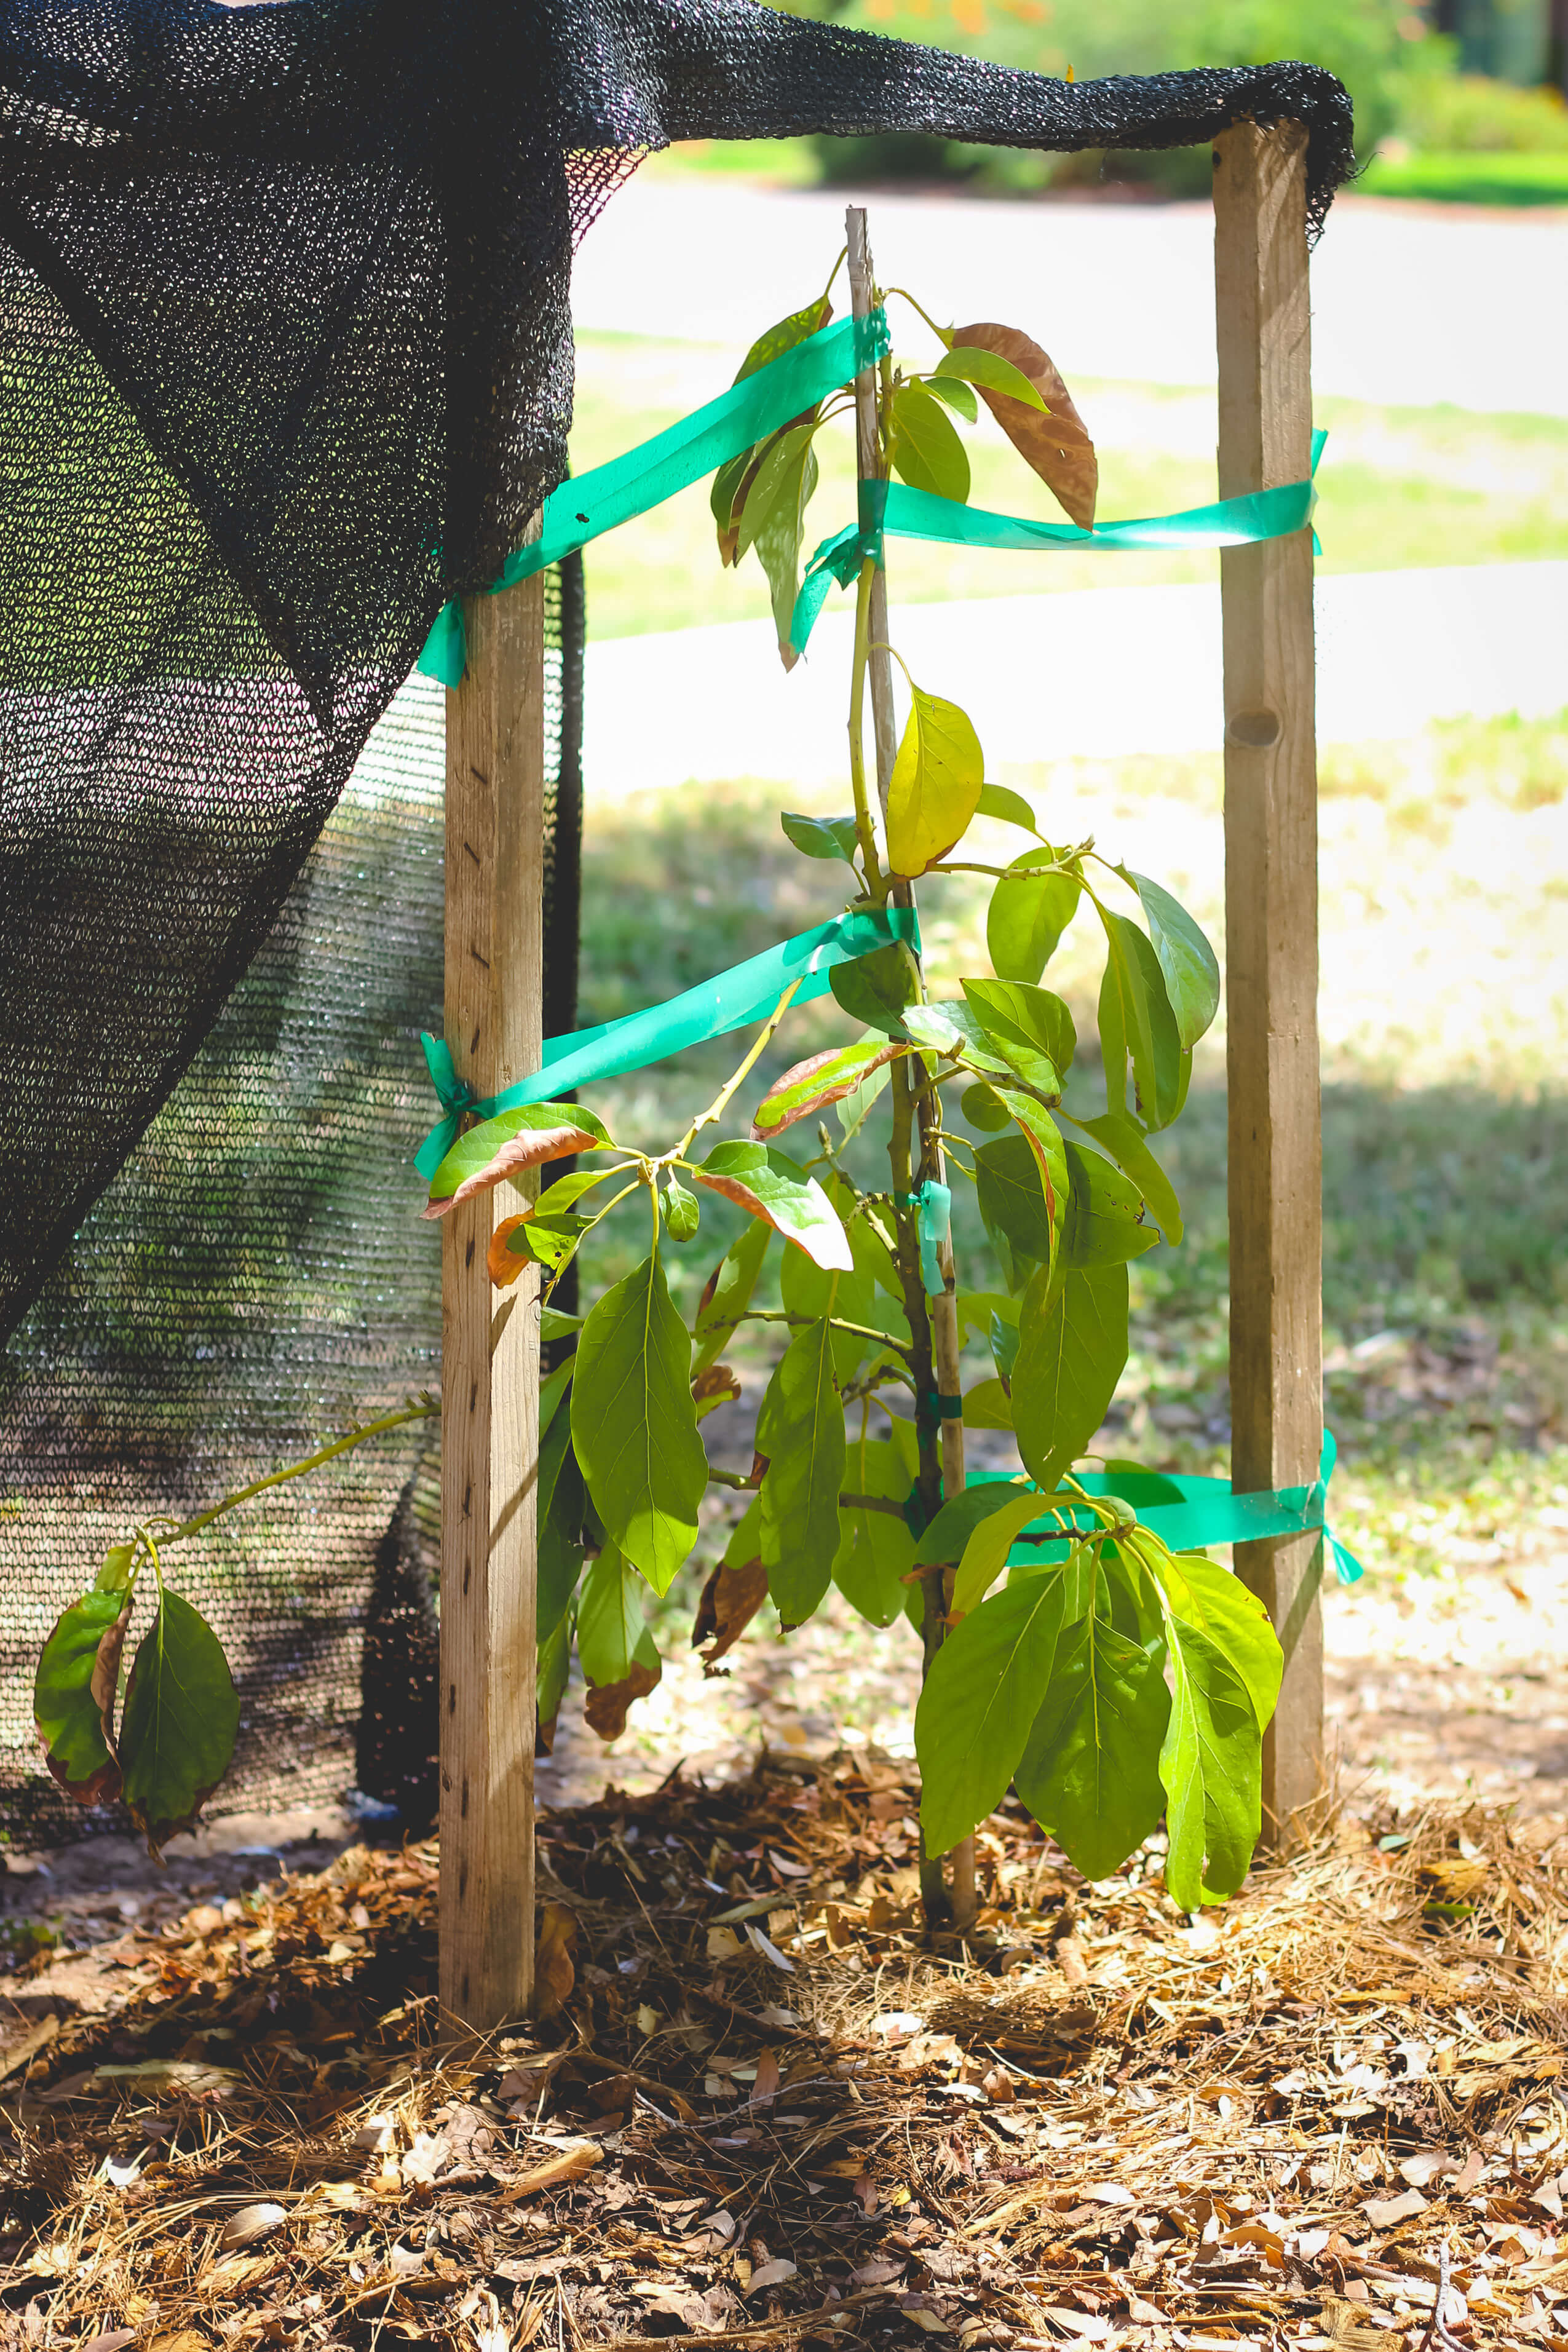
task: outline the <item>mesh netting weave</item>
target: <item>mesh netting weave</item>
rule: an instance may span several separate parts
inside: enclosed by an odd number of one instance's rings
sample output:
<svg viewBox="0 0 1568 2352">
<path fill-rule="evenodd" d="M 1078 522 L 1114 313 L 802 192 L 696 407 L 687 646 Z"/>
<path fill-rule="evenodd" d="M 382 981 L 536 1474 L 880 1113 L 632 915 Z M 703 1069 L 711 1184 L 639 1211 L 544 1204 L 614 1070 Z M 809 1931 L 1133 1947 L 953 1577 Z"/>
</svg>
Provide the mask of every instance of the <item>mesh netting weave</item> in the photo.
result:
<svg viewBox="0 0 1568 2352">
<path fill-rule="evenodd" d="M 1306 123 L 1313 224 L 1352 167 L 1350 101 L 1331 76 L 1299 64 L 1068 85 L 724 0 L 9 0 L 0 18 L 0 1003 L 8 1166 L 0 1223 L 0 1334 L 16 1328 L 0 1445 L 0 1532 L 35 1568 L 10 1575 L 3 1638 L 12 1676 L 123 1502 L 208 1497 L 437 1368 L 433 1259 L 377 1255 L 363 1240 L 407 1191 L 399 1159 L 426 1109 L 410 1041 L 439 1003 L 438 705 L 416 689 L 395 709 L 354 791 L 339 798 L 446 597 L 489 582 L 563 467 L 572 395 L 571 247 L 640 152 L 680 138 L 908 130 L 1057 151 L 1195 144 L 1241 117 Z M 260 1591 L 234 1591 L 254 1759 L 282 1736 L 302 1784 L 358 1705 L 342 1677 L 349 1591 L 332 1559 L 369 1565 L 405 1472 L 361 1458 L 338 1482 L 246 1535 Z M 558 926 L 546 977 L 546 1031 L 570 1026 L 574 952 Z M 574 831 L 555 839 L 558 923 L 575 910 Z M 13 1690 L 0 1704 L 0 1738 L 22 1738 Z"/>
</svg>

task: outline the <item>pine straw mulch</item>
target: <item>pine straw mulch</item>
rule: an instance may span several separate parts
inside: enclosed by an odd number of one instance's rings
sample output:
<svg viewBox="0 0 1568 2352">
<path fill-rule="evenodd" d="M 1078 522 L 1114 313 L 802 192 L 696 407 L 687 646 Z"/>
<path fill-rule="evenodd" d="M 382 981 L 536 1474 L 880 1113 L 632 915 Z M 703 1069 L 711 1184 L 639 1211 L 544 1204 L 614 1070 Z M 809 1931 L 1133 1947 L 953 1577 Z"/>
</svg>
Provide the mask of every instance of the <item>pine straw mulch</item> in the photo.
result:
<svg viewBox="0 0 1568 2352">
<path fill-rule="evenodd" d="M 547 1821 L 542 1974 L 556 2015 L 461 2057 L 436 2044 L 434 1847 L 365 1851 L 100 1950 L 114 1990 L 103 2014 L 59 2014 L 46 1969 L 12 2004 L 0 2060 L 7 2083 L 0 2325 L 25 2346 L 205 2347 L 437 2341 L 472 2352 L 645 2343 L 686 2335 L 730 2344 L 950 2339 L 963 2352 L 984 2346 L 1280 2344 L 1365 2352 L 1402 2336 L 1411 2347 L 1568 2342 L 1568 2117 L 1562 2086 L 1568 1832 L 1458 1810 L 1331 1827 L 1293 1864 L 1260 1867 L 1237 1902 L 1192 1924 L 1164 1898 L 1153 1846 L 1111 1881 L 1087 1886 L 1021 1815 L 998 1815 L 980 1840 L 987 1906 L 967 1945 L 927 1946 L 914 1923 L 912 1801 L 898 1767 L 861 1758 L 808 1773 L 765 1764 L 744 1782 L 606 1800 Z"/>
</svg>

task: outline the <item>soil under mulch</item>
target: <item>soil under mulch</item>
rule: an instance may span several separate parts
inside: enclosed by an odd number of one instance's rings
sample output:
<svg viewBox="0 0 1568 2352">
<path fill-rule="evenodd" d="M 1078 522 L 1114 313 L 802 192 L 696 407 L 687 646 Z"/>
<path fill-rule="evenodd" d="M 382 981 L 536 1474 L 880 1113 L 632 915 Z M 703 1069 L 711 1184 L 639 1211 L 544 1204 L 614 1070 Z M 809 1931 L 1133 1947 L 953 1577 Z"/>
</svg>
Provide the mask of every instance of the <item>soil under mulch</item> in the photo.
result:
<svg viewBox="0 0 1568 2352">
<path fill-rule="evenodd" d="M 551 2018 L 459 2057 L 437 2047 L 435 1848 L 351 1849 L 321 1874 L 290 1876 L 74 1960 L 68 2000 L 42 1963 L 5 2003 L 0 2327 L 26 2345 L 205 2347 L 442 2340 L 475 2352 L 672 2338 L 980 2345 L 1334 2346 L 1568 2343 L 1568 2084 L 1563 2078 L 1568 1827 L 1454 1810 L 1334 1824 L 1292 1864 L 1258 1868 L 1240 1899 L 1193 1923 L 1163 1895 L 1157 1840 L 1112 1880 L 1089 1886 L 1022 1815 L 998 1815 L 979 1840 L 985 1908 L 968 1942 L 924 1940 L 915 1915 L 913 1801 L 900 1767 L 864 1758 L 583 1806 L 543 1822 L 541 1977 Z"/>
</svg>

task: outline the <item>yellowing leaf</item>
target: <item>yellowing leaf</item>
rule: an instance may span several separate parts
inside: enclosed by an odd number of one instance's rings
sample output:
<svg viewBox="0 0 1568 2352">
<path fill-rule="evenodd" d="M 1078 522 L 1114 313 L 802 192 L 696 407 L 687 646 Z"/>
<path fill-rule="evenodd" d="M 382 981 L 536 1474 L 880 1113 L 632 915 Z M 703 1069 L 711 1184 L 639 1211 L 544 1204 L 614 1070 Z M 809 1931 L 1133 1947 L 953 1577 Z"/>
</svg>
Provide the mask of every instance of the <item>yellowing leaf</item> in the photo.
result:
<svg viewBox="0 0 1568 2352">
<path fill-rule="evenodd" d="M 960 707 L 914 688 L 910 711 L 889 783 L 887 824 L 889 861 L 895 873 L 909 879 L 920 876 L 960 840 L 976 812 L 984 780 L 984 755 L 973 725 Z"/>
</svg>

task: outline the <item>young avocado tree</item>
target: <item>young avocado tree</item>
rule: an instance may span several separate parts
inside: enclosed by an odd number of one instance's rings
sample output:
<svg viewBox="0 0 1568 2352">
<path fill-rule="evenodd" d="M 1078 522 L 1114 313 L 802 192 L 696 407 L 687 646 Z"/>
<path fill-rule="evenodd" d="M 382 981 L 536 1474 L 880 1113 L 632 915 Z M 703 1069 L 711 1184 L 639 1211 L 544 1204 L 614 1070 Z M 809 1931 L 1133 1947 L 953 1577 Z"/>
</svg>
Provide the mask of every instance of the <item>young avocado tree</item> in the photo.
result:
<svg viewBox="0 0 1568 2352">
<path fill-rule="evenodd" d="M 695 1633 L 710 1664 L 769 1599 L 786 1631 L 810 1619 L 833 1589 L 876 1626 L 909 1615 L 923 1639 L 923 1686 L 914 1729 L 921 1778 L 922 1896 L 931 1920 L 952 1911 L 942 1865 L 1011 1786 L 1089 1877 L 1112 1870 L 1166 1817 L 1169 1890 L 1187 1908 L 1237 1888 L 1259 1834 L 1259 1746 L 1280 1685 L 1281 1653 L 1260 1601 L 1206 1556 L 1176 1555 L 1138 1517 L 1136 1465 L 1089 1486 L 1071 1474 L 1104 1422 L 1128 1357 L 1129 1260 L 1183 1234 L 1179 1202 L 1149 1142 L 1183 1111 L 1194 1053 L 1219 1005 L 1217 961 L 1201 929 L 1164 887 L 1082 844 L 1054 844 L 1021 795 L 990 783 L 970 717 L 908 671 L 909 718 L 874 799 L 863 747 L 868 683 L 894 649 L 880 635 L 880 552 L 863 524 L 819 551 L 857 593 L 848 695 L 850 812 L 827 820 L 785 813 L 783 830 L 804 856 L 843 864 L 849 910 L 912 910 L 922 877 L 988 873 L 990 972 L 931 984 L 914 928 L 830 975 L 847 1035 L 793 1066 L 755 1103 L 749 1138 L 706 1142 L 790 1010 L 789 990 L 722 1089 L 661 1154 L 621 1150 L 594 1112 L 561 1104 L 508 1111 L 461 1136 L 433 1179 L 430 1213 L 549 1158 L 580 1154 L 584 1163 L 496 1230 L 490 1274 L 502 1287 L 532 1260 L 551 1288 L 588 1233 L 621 1205 L 647 1220 L 647 1254 L 585 1317 L 574 1357 L 544 1384 L 540 1483 L 540 1721 L 548 1738 L 576 1643 L 591 1725 L 611 1738 L 662 1671 L 638 1595 L 664 1591 L 693 1551 L 702 1496 L 716 1482 L 751 1497 L 701 1597 Z M 943 331 L 910 302 L 935 348 L 928 364 L 893 358 L 723 467 L 711 492 L 721 562 L 757 554 L 788 667 L 817 433 L 858 404 L 862 475 L 965 502 L 971 472 L 960 428 L 984 406 L 1076 523 L 1092 526 L 1098 475 L 1094 446 L 1052 362 L 1026 333 L 992 322 Z M 1105 941 L 1099 1011 L 1105 1108 L 1068 1115 L 1062 1092 L 1077 1047 L 1072 1014 L 1041 978 L 1068 925 L 1089 919 Z M 750 1471 L 711 1465 L 700 1424 L 739 1384 L 721 1359 L 733 1333 L 773 1321 L 788 1334 L 763 1401 Z M 689 1331 L 669 1298 L 663 1254 L 696 1236 L 704 1190 L 740 1204 L 750 1221 L 708 1280 Z M 962 1288 L 947 1233 L 952 1184 L 973 1183 L 1005 1287 Z M 1013 1431 L 1025 1475 L 965 1486 L 963 1425 Z M 758 339 L 742 376 L 829 322 L 830 291 Z M 981 814 L 1016 827 L 1026 844 L 1005 869 L 963 856 L 964 834 Z M 863 1190 L 844 1166 L 845 1143 L 879 1126 L 887 1144 L 887 1183 Z M 964 1333 L 988 1339 L 994 1372 L 957 1393 Z M 776 1234 L 782 1307 L 753 1303 Z M 815 1152 L 786 1144 L 815 1123 Z"/>
<path fill-rule="evenodd" d="M 943 331 L 905 296 L 932 356 L 879 364 L 721 469 L 711 490 L 721 561 L 762 562 L 788 667 L 818 433 L 847 412 L 858 420 L 862 517 L 818 553 L 857 596 L 848 691 L 850 812 L 831 819 L 784 814 L 784 831 L 802 856 L 843 866 L 847 909 L 890 916 L 889 943 L 831 971 L 845 1037 L 795 1064 L 754 1103 L 749 1136 L 710 1140 L 791 1009 L 791 985 L 719 1094 L 658 1153 L 622 1147 L 589 1107 L 556 1102 L 508 1109 L 462 1132 L 434 1173 L 426 1215 L 559 1158 L 582 1161 L 495 1229 L 489 1270 L 499 1289 L 540 1266 L 546 1336 L 576 1328 L 576 1352 L 542 1384 L 537 1493 L 540 1736 L 548 1745 L 576 1646 L 591 1727 L 611 1738 L 662 1672 L 640 1596 L 665 1593 L 694 1551 L 703 1496 L 716 1484 L 749 1498 L 700 1602 L 695 1636 L 711 1664 L 769 1600 L 787 1631 L 809 1620 L 833 1590 L 877 1627 L 909 1618 L 923 1642 L 923 1685 L 914 1730 L 921 1779 L 921 1895 L 933 1925 L 969 1906 L 972 1878 L 942 1868 L 1010 1787 L 1089 1877 L 1111 1872 L 1165 1817 L 1168 1890 L 1187 1909 L 1236 1891 L 1260 1831 L 1260 1746 L 1280 1685 L 1281 1653 L 1261 1602 L 1205 1555 L 1174 1555 L 1137 1511 L 1159 1483 L 1129 1463 L 1072 1475 L 1104 1422 L 1128 1357 L 1129 1261 L 1183 1234 L 1179 1202 L 1149 1142 L 1183 1112 L 1194 1047 L 1218 1009 L 1218 965 L 1199 928 L 1164 887 L 1083 843 L 1054 843 L 1020 794 L 988 782 L 975 726 L 931 681 L 908 676 L 909 714 L 894 752 L 875 486 L 890 478 L 962 506 L 971 481 L 962 427 L 985 408 L 1077 524 L 1092 526 L 1099 474 L 1093 445 L 1052 362 L 1026 333 L 992 322 Z M 216 1636 L 163 1582 L 162 1553 L 243 1496 L 184 1524 L 141 1528 L 51 1633 L 38 1668 L 36 1713 L 52 1771 L 84 1802 L 122 1791 L 155 1844 L 190 1819 L 228 1763 L 238 1710 Z M 1072 1014 L 1042 977 L 1069 924 L 1089 921 L 1105 942 L 1098 1017 L 1105 1107 L 1068 1112 L 1062 1095 L 1078 1048 Z M 916 883 L 953 872 L 989 875 L 988 974 L 930 975 L 918 945 Z M 787 1339 L 763 1397 L 750 1469 L 711 1465 L 700 1423 L 738 1385 L 723 1349 L 746 1325 L 781 1324 Z M 588 1235 L 615 1213 L 646 1221 L 647 1252 L 576 1325 L 550 1307 L 550 1293 Z M 738 1204 L 749 1221 L 708 1279 L 689 1330 L 670 1298 L 664 1255 L 698 1236 L 704 1192 Z M 948 1235 L 952 1186 L 973 1184 L 1004 1286 L 963 1288 Z M 966 1484 L 963 1428 L 1012 1431 L 1023 1473 Z M 757 341 L 745 376 L 829 322 L 830 289 Z M 1016 827 L 1024 845 L 1002 869 L 962 855 L 977 814 Z M 151 1580 L 157 1601 L 116 1721 L 121 1654 L 137 1591 Z M 886 1142 L 887 1182 L 866 1190 L 845 1167 L 845 1145 L 864 1131 Z M 989 1346 L 994 1370 L 960 1394 L 960 1349 L 970 1334 Z M 325 1449 L 311 1464 L 436 1408 L 426 1399 Z M 781 1307 L 754 1303 L 775 1234 Z M 868 696 L 882 744 L 873 793 L 863 747 Z M 879 299 L 862 270 L 856 310 Z"/>
</svg>

